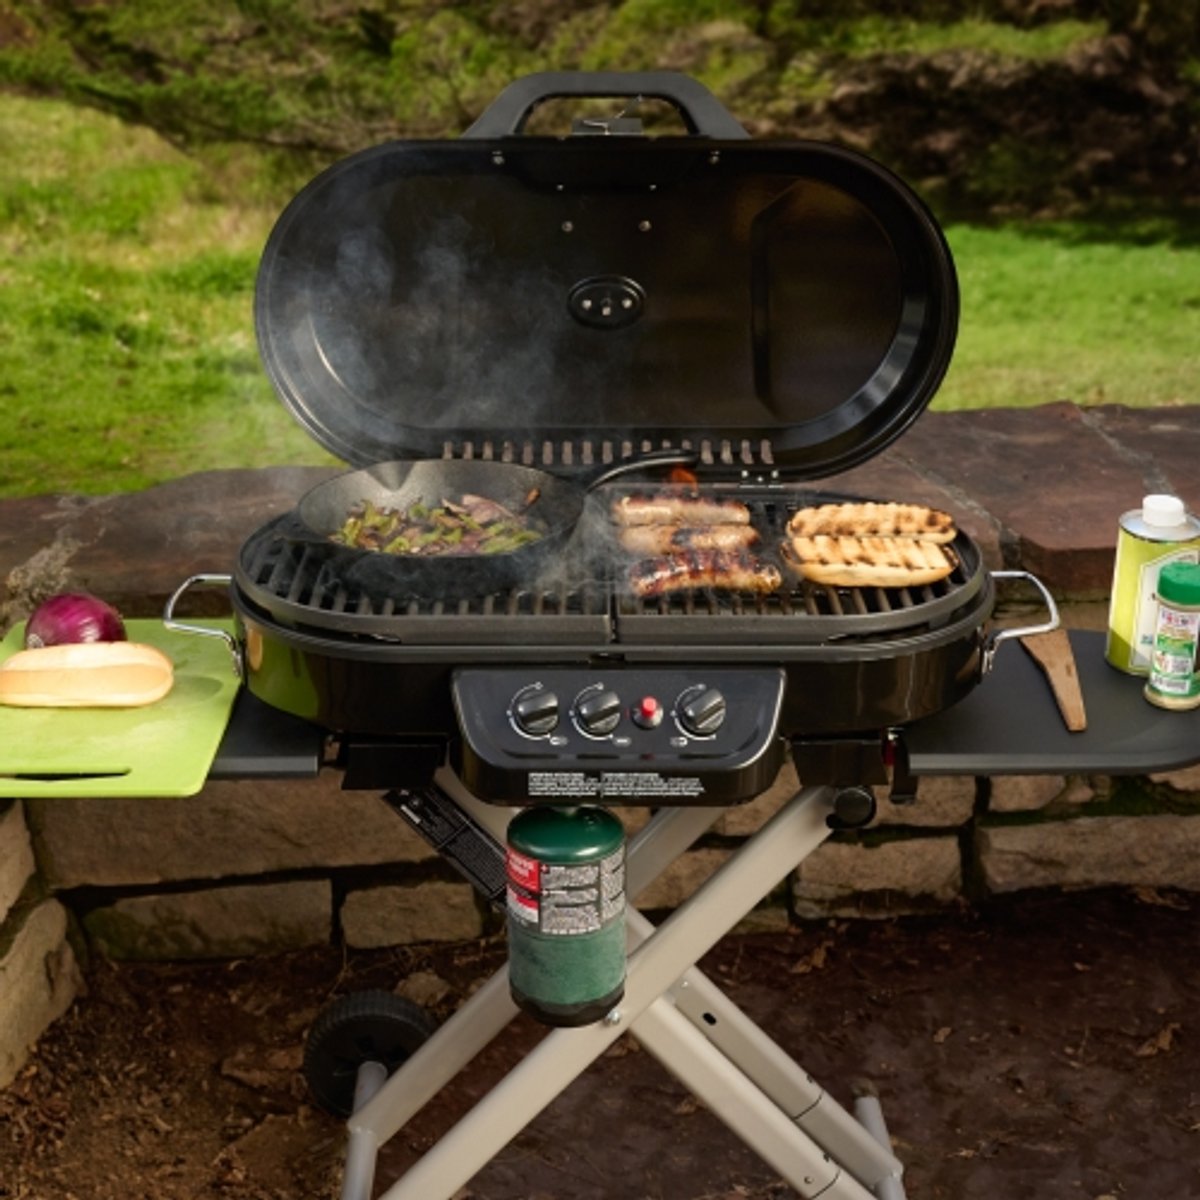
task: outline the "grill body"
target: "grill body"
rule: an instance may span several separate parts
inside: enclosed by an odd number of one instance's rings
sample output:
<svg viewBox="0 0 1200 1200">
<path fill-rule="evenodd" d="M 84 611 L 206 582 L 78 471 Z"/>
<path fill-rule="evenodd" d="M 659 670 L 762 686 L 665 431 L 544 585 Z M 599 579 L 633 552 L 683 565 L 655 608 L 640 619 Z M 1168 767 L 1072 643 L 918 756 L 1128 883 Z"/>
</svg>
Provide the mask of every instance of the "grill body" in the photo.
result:
<svg viewBox="0 0 1200 1200">
<path fill-rule="evenodd" d="M 534 640 L 436 644 L 391 642 L 281 624 L 234 589 L 234 606 L 247 648 L 247 684 L 251 692 L 271 705 L 334 730 L 376 735 L 443 733 L 457 728 L 449 693 L 452 671 L 463 663 L 511 666 L 515 680 L 545 664 L 601 665 L 638 669 L 687 664 L 697 668 L 751 663 L 782 668 L 788 680 L 780 716 L 780 730 L 785 736 L 887 729 L 931 714 L 963 698 L 979 681 L 982 631 L 994 599 L 990 583 L 935 629 L 923 627 L 867 640 L 805 644 L 668 642 L 614 643 L 605 638 L 568 642 Z"/>
</svg>

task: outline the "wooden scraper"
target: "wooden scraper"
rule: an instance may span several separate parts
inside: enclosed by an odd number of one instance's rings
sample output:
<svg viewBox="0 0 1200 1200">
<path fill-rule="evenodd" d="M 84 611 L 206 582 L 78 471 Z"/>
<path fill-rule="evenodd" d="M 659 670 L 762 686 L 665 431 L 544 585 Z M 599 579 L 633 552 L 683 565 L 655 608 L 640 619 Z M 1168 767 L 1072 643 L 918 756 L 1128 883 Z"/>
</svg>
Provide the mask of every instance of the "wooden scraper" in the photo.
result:
<svg viewBox="0 0 1200 1200">
<path fill-rule="evenodd" d="M 1061 714 L 1069 731 L 1076 732 L 1086 729 L 1086 712 L 1075 661 L 1067 630 L 1060 628 L 1046 633 L 1024 636 L 1018 639 L 1046 675 Z"/>
</svg>

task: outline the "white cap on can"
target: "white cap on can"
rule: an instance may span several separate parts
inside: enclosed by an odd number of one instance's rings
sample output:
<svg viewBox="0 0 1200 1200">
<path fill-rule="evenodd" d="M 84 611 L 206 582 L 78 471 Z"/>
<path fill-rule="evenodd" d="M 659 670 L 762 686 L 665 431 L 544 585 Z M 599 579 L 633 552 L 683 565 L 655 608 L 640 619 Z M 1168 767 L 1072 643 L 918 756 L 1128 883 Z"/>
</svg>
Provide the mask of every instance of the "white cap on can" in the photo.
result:
<svg viewBox="0 0 1200 1200">
<path fill-rule="evenodd" d="M 1186 519 L 1186 510 L 1182 500 L 1174 496 L 1162 494 L 1149 494 L 1144 497 L 1142 507 L 1142 518 L 1146 525 L 1156 527 L 1169 528 L 1184 524 Z"/>
</svg>

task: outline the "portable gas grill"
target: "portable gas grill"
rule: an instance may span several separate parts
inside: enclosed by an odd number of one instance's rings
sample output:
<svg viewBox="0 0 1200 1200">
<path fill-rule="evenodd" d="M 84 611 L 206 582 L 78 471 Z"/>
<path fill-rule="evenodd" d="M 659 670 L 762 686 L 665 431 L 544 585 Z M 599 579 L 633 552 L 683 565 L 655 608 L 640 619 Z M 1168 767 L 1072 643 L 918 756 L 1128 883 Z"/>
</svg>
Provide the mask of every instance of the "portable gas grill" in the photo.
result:
<svg viewBox="0 0 1200 1200">
<path fill-rule="evenodd" d="M 666 462 L 685 460 L 705 496 L 734 496 L 749 507 L 766 558 L 775 560 L 794 509 L 826 498 L 813 482 L 871 459 L 919 417 L 948 367 L 957 324 L 957 289 L 951 257 L 932 215 L 898 179 L 861 155 L 821 144 L 753 142 L 705 88 L 681 75 L 566 75 L 535 76 L 512 85 L 458 141 L 383 144 L 333 165 L 292 200 L 269 238 L 260 270 L 255 313 L 263 360 L 283 401 L 324 446 L 359 468 L 252 535 L 237 560 L 231 593 L 248 654 L 247 687 L 267 703 L 345 735 L 344 767 L 358 777 L 356 737 L 370 738 L 372 762 L 407 740 L 444 742 L 471 779 L 479 748 L 453 705 L 464 669 L 489 667 L 500 691 L 551 665 L 601 671 L 624 695 L 651 690 L 664 669 L 784 677 L 778 715 L 760 732 L 766 747 L 842 734 L 877 735 L 959 701 L 983 676 L 1002 632 L 986 634 L 1000 572 L 986 572 L 977 546 L 960 531 L 951 578 L 920 588 L 831 589 L 792 581 L 768 595 L 705 586 L 651 601 L 635 599 L 606 538 L 606 511 L 617 493 L 662 485 Z M 590 494 L 544 541 L 553 550 L 440 562 L 331 546 L 327 510 L 345 512 L 362 497 L 429 501 L 474 490 L 517 506 L 530 481 Z M 537 105 L 558 95 L 663 97 L 677 108 L 691 132 L 685 137 L 516 137 Z M 503 788 L 492 770 L 487 800 L 526 800 L 525 768 L 516 773 Z M 616 738 L 603 742 L 604 757 L 640 759 L 648 747 Z M 548 738 L 539 772 L 580 752 Z M 731 800 L 752 795 L 776 760 L 763 767 Z M 665 774 L 671 747 L 655 744 L 656 767 Z"/>
<path fill-rule="evenodd" d="M 490 899 L 504 903 L 504 833 L 515 808 L 650 805 L 657 813 L 628 846 L 628 894 L 636 896 L 717 820 L 724 808 L 763 793 L 791 754 L 804 789 L 658 930 L 630 909 L 624 998 L 579 1027 L 557 1029 L 388 1191 L 388 1199 L 450 1197 L 623 1032 L 630 1032 L 801 1194 L 839 1199 L 904 1196 L 877 1102 L 863 1096 L 851 1116 L 727 999 L 693 964 L 832 832 L 874 819 L 873 783 L 910 799 L 917 767 L 956 772 L 982 748 L 976 728 L 938 761 L 937 718 L 970 705 L 1004 638 L 1056 627 L 1053 599 L 1025 572 L 988 572 L 972 539 L 956 534 L 954 574 L 932 586 L 847 590 L 792 580 L 768 594 L 707 586 L 642 600 L 629 587 L 629 563 L 613 552 L 606 514 L 617 495 L 662 488 L 668 460 L 684 460 L 698 494 L 744 502 L 770 560 L 795 509 L 831 498 L 816 481 L 870 459 L 919 417 L 948 367 L 958 318 L 954 266 L 935 220 L 902 182 L 861 155 L 822 144 L 754 142 L 704 88 L 683 76 L 659 74 L 540 75 L 516 82 L 455 142 L 395 142 L 352 156 L 318 176 L 284 211 L 265 249 L 255 312 L 263 359 L 282 399 L 314 437 L 357 469 L 334 482 L 335 497 L 402 496 L 531 473 L 583 497 L 545 555 L 456 569 L 332 545 L 305 500 L 249 537 L 230 576 L 194 576 L 167 604 L 168 628 L 190 630 L 175 611 L 187 589 L 213 580 L 229 586 L 237 627 L 227 638 L 246 689 L 214 771 L 252 774 L 281 717 L 298 717 L 297 773 L 318 769 L 311 738 L 331 739 L 346 788 L 376 788 Z M 517 1014 L 502 970 L 436 1034 L 411 1010 L 352 999 L 313 1029 L 308 1077 L 327 1108 L 351 1112 L 344 1200 L 368 1200 L 378 1149 Z M 625 137 L 631 121 L 588 123 L 567 139 L 520 135 L 533 108 L 560 96 L 663 98 L 682 114 L 686 137 Z M 997 579 L 1017 574 L 1043 591 L 1050 618 L 1031 629 L 991 629 Z M 1011 715 L 987 721 L 984 741 L 1011 729 Z M 1151 736 L 1153 759 L 1178 754 Z"/>
</svg>

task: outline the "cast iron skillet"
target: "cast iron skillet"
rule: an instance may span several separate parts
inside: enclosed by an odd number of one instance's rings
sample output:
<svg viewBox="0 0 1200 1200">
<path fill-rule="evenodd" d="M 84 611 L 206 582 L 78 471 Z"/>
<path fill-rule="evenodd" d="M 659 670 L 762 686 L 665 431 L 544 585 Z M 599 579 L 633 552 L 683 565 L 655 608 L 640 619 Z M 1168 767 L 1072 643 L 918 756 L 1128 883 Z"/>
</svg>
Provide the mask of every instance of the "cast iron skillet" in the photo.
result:
<svg viewBox="0 0 1200 1200">
<path fill-rule="evenodd" d="M 307 536 L 293 534 L 293 538 L 328 547 L 329 560 L 347 586 L 362 588 L 372 595 L 480 595 L 532 581 L 564 547 L 574 531 L 590 491 L 613 478 L 645 468 L 696 463 L 696 453 L 679 448 L 646 452 L 598 469 L 580 479 L 568 479 L 541 469 L 490 460 L 463 459 L 391 461 L 346 473 L 315 486 L 300 501 L 296 511 Z M 508 553 L 429 556 L 399 555 L 348 547 L 329 541 L 330 536 L 342 527 L 351 508 L 367 499 L 379 506 L 402 508 L 417 503 L 435 507 L 448 499 L 457 503 L 465 493 L 483 496 L 515 512 L 524 513 L 543 536 Z M 526 507 L 527 499 L 536 490 L 536 499 Z"/>
</svg>

